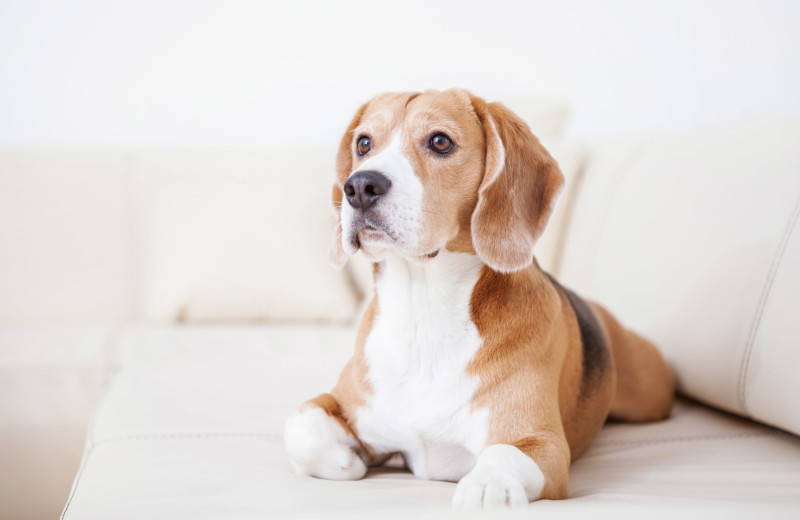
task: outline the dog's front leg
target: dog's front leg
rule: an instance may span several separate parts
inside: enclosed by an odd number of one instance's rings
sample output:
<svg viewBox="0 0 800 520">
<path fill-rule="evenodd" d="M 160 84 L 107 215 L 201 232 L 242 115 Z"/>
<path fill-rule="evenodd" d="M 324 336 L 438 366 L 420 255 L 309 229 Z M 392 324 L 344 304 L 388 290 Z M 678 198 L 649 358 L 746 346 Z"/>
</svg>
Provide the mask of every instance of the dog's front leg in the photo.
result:
<svg viewBox="0 0 800 520">
<path fill-rule="evenodd" d="M 287 421 L 284 432 L 285 447 L 296 473 L 332 480 L 356 480 L 362 478 L 367 472 L 366 454 L 362 444 L 343 416 L 338 402 L 329 394 L 323 394 L 302 405 Z"/>
<path fill-rule="evenodd" d="M 503 507 L 518 507 L 540 498 L 555 499 L 567 498 L 568 474 L 570 459 L 569 447 L 563 436 L 553 432 L 541 432 L 535 435 L 510 443 L 498 443 L 487 446 L 480 454 L 473 469 L 459 481 L 453 499 L 453 507 L 457 509 L 471 509 Z"/>
</svg>

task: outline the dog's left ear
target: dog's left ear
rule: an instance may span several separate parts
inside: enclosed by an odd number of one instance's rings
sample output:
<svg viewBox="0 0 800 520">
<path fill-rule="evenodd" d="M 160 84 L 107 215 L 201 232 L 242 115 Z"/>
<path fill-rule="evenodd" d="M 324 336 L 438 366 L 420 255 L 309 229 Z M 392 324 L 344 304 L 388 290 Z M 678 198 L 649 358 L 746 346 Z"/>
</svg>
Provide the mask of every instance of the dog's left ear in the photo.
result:
<svg viewBox="0 0 800 520">
<path fill-rule="evenodd" d="M 533 134 L 525 122 L 500 103 L 489 104 L 476 97 L 472 97 L 473 108 L 484 128 L 486 144 L 485 169 L 483 178 L 479 188 L 477 205 L 471 217 L 471 234 L 473 245 L 479 257 L 491 268 L 500 272 L 514 272 L 526 267 L 533 262 L 533 246 L 543 232 L 564 183 L 564 177 L 556 162 Z"/>
<path fill-rule="evenodd" d="M 357 111 L 341 139 L 336 159 L 336 177 L 332 189 L 332 207 L 336 216 L 336 225 L 329 252 L 329 259 L 332 265 L 338 270 L 342 269 L 347 261 L 348 256 L 342 246 L 341 206 L 343 202 L 343 186 L 352 171 L 353 166 L 352 159 L 352 149 L 354 138 L 353 132 L 358 125 L 369 103 L 364 103 Z"/>
<path fill-rule="evenodd" d="M 329 250 L 329 260 L 332 266 L 337 270 L 341 270 L 346 263 L 348 257 L 343 248 L 342 241 L 342 236 L 341 213 L 340 206 L 342 202 L 342 189 L 334 182 L 332 193 L 332 202 L 334 211 L 337 219 Z"/>
</svg>

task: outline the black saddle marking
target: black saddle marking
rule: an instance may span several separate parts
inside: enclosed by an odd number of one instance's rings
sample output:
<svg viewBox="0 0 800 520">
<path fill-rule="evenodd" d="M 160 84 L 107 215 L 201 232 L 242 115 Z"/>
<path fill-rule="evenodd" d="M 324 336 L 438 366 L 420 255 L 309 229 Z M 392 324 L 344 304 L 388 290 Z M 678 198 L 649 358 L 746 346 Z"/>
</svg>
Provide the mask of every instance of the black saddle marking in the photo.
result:
<svg viewBox="0 0 800 520">
<path fill-rule="evenodd" d="M 590 385 L 597 382 L 601 377 L 609 365 L 610 357 L 609 345 L 600 323 L 586 302 L 576 294 L 564 287 L 546 273 L 551 282 L 559 291 L 565 294 L 576 316 L 580 331 L 582 347 L 582 369 L 581 396 L 584 396 Z"/>
</svg>

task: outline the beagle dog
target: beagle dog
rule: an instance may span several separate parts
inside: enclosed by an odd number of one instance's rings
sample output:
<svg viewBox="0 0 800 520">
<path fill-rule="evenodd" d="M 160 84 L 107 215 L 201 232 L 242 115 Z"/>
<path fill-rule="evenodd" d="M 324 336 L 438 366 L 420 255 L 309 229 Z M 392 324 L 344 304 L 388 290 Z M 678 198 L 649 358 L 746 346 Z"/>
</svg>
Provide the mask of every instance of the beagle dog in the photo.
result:
<svg viewBox="0 0 800 520">
<path fill-rule="evenodd" d="M 565 180 L 557 164 L 520 118 L 500 103 L 488 103 L 464 90 L 381 94 L 359 108 L 342 139 L 336 162 L 337 176 L 331 193 L 339 224 L 331 248 L 332 263 L 342 268 L 348 256 L 360 251 L 374 263 L 375 292 L 360 324 L 354 353 L 331 392 L 309 400 L 287 420 L 284 444 L 295 472 L 325 479 L 362 479 L 369 466 L 380 465 L 397 453 L 417 478 L 458 482 L 452 502 L 455 508 L 520 506 L 536 499 L 567 499 L 569 464 L 584 451 L 608 417 L 629 421 L 653 421 L 669 416 L 674 394 L 673 374 L 655 347 L 647 340 L 625 328 L 602 306 L 582 299 L 542 271 L 533 256 L 533 246 L 544 229 Z"/>
</svg>

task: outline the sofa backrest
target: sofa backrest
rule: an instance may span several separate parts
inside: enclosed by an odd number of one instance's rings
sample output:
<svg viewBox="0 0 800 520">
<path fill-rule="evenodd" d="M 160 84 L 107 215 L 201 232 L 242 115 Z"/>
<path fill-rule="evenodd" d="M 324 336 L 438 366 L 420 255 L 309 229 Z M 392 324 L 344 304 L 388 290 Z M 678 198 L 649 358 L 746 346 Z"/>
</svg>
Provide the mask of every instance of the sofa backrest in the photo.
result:
<svg viewBox="0 0 800 520">
<path fill-rule="evenodd" d="M 800 434 L 800 408 L 795 401 L 800 392 L 800 234 L 797 225 L 800 197 L 800 120 L 716 130 L 593 147 L 577 194 L 558 273 L 563 283 L 605 305 L 625 324 L 651 338 L 660 347 L 675 370 L 681 392 L 712 405 L 766 422 Z"/>
<path fill-rule="evenodd" d="M 131 200 L 128 193 L 129 161 L 124 154 L 113 152 L 72 152 L 21 151 L 17 152 L 0 152 L 0 323 L 27 323 L 89 321 L 117 321 L 131 317 L 134 311 L 132 298 L 134 265 L 130 228 L 132 223 Z"/>
<path fill-rule="evenodd" d="M 314 321 L 345 322 L 352 319 L 359 299 L 346 273 L 337 272 L 327 265 L 327 250 L 333 226 L 329 198 L 334 158 L 333 150 L 263 150 L 257 151 L 93 152 L 57 152 L 23 151 L 0 153 L 0 323 L 159 321 Z"/>
</svg>

